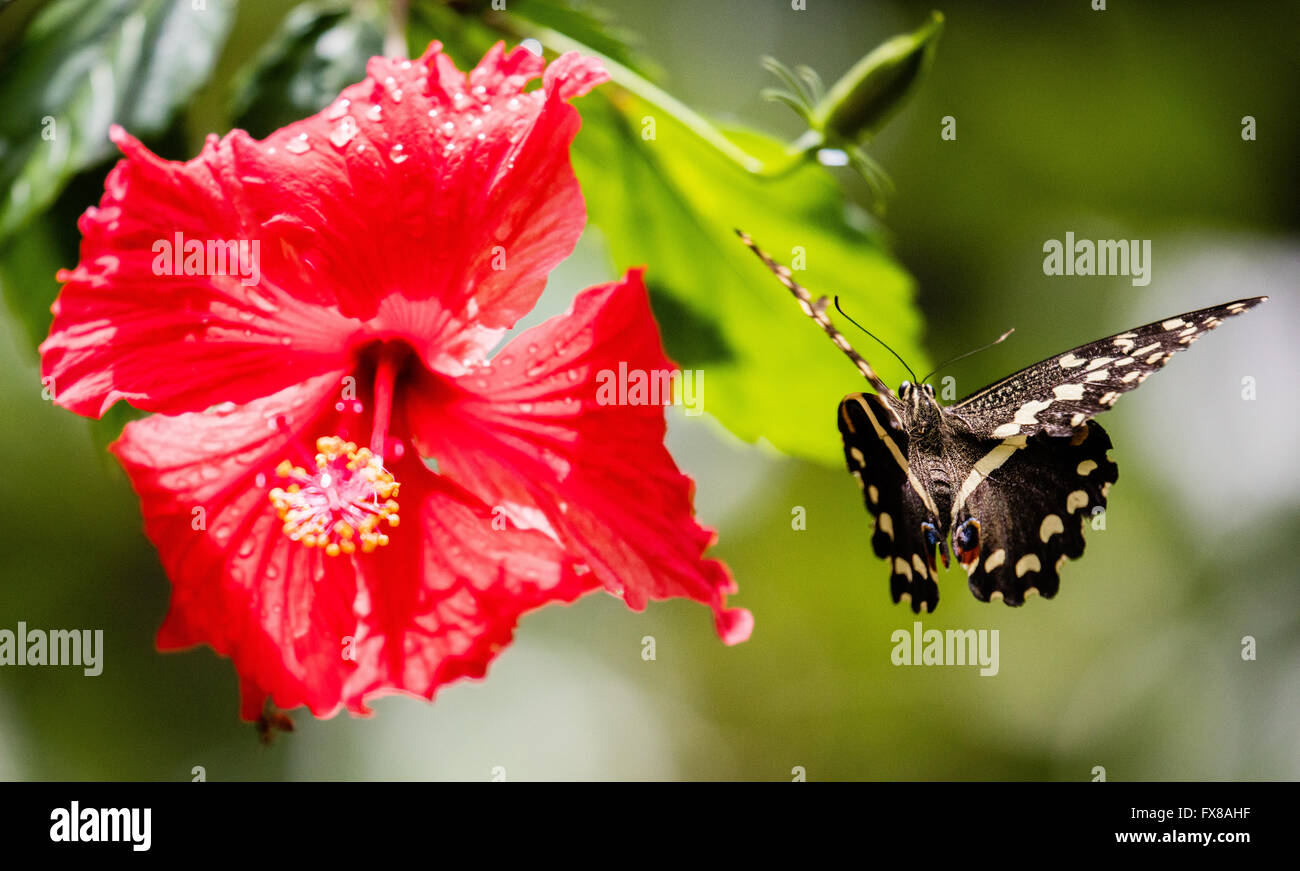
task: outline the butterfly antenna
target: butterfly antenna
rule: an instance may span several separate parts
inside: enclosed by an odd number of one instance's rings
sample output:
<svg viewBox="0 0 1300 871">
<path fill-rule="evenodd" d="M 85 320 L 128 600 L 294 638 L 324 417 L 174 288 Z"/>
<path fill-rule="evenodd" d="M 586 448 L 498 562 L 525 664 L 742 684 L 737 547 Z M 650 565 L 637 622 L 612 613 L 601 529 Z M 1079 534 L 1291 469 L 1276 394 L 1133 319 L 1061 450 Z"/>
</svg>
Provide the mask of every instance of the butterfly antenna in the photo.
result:
<svg viewBox="0 0 1300 871">
<path fill-rule="evenodd" d="M 1014 328 L 1010 328 L 995 340 L 981 347 L 966 352 L 952 358 L 942 363 L 936 367 L 921 380 L 921 384 L 925 382 L 933 375 L 942 369 L 953 363 L 988 349 L 1004 341 L 1014 332 Z"/>
<path fill-rule="evenodd" d="M 916 377 L 914 372 L 901 356 L 882 340 L 861 325 L 844 311 L 840 305 L 838 295 L 834 300 L 836 309 L 852 324 L 872 338 L 883 347 L 896 357 L 912 377 L 915 383 L 922 383 L 916 381 Z"/>
<path fill-rule="evenodd" d="M 757 246 L 748 234 L 738 229 L 736 234 L 786 287 L 793 294 L 806 315 L 816 322 L 842 352 L 851 360 L 861 373 L 881 395 L 892 396 L 893 392 L 878 376 L 867 361 L 859 355 L 826 315 L 828 300 L 823 296 L 814 301 L 809 291 L 793 280 L 791 270 L 787 267 L 774 261 L 767 253 Z"/>
</svg>

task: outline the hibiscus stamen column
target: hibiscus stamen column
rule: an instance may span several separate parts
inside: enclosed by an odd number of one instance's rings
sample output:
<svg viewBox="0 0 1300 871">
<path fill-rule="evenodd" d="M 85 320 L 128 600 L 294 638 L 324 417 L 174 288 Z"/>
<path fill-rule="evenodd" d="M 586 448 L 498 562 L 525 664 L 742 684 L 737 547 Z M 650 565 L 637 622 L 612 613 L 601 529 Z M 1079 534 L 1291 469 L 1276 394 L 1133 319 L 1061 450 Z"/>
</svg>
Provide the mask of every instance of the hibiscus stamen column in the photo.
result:
<svg viewBox="0 0 1300 871">
<path fill-rule="evenodd" d="M 395 354 L 385 347 L 380 353 L 376 368 L 374 390 L 372 424 L 372 435 L 370 443 L 370 452 L 382 460 L 385 452 L 398 364 Z"/>
</svg>

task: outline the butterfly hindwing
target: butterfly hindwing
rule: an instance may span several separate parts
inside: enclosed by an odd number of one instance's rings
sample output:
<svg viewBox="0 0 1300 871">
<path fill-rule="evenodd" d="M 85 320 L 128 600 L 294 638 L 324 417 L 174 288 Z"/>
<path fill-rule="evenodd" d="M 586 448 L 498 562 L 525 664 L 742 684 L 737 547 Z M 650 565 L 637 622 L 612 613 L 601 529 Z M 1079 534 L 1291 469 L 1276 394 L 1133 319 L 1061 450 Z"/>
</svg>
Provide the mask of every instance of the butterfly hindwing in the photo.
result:
<svg viewBox="0 0 1300 871">
<path fill-rule="evenodd" d="M 1093 416 L 1112 407 L 1120 395 L 1136 388 L 1151 374 L 1164 366 L 1174 353 L 1186 349 L 1196 338 L 1223 322 L 1225 318 L 1244 312 L 1265 299 L 1261 296 L 1200 310 L 1152 323 L 1072 349 L 1017 372 L 945 409 L 974 433 L 997 438 L 1046 432 L 1051 435 L 1068 436 Z"/>
<path fill-rule="evenodd" d="M 1106 456 L 1112 442 L 1099 424 L 1089 421 L 1069 437 L 1054 437 L 1043 433 L 982 442 L 980 451 L 1001 461 L 954 505 L 954 554 L 968 572 L 971 593 L 982 602 L 1000 598 L 1008 605 L 1021 605 L 1032 592 L 1051 599 L 1059 589 L 1059 572 L 1066 558 L 1077 559 L 1084 551 L 1083 527 L 1105 508 L 1109 488 L 1118 478 L 1118 467 Z"/>
<path fill-rule="evenodd" d="M 922 524 L 938 520 L 917 487 L 907 465 L 908 437 L 880 397 L 870 394 L 851 394 L 841 402 L 838 418 L 848 469 L 859 480 L 865 505 L 876 523 L 870 543 L 876 555 L 888 561 L 893 602 L 908 600 L 914 612 L 933 611 L 938 601 L 938 588 L 935 581 L 932 562 L 933 547 L 928 547 Z"/>
</svg>

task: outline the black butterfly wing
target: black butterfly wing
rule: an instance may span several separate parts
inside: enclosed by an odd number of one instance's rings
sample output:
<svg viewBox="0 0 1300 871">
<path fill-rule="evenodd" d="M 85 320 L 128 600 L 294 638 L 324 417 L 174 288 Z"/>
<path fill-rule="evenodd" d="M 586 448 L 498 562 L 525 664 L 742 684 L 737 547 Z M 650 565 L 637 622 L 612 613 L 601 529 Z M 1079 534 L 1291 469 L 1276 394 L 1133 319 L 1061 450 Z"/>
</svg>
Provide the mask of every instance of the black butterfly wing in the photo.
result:
<svg viewBox="0 0 1300 871">
<path fill-rule="evenodd" d="M 946 409 L 977 435 L 999 438 L 1043 432 L 1057 436 L 1068 436 L 1090 418 L 1111 408 L 1120 395 L 1138 387 L 1148 376 L 1165 365 L 1175 352 L 1185 350 L 1195 339 L 1222 323 L 1225 318 L 1247 311 L 1268 297 L 1255 297 L 1183 314 L 1089 343 L 1026 368 L 977 392 Z"/>
<path fill-rule="evenodd" d="M 970 473 L 958 493 L 953 507 L 954 555 L 968 572 L 970 590 L 979 601 L 1002 599 L 1007 605 L 1020 606 L 1032 592 L 1051 599 L 1059 588 L 1059 572 L 1066 558 L 1077 559 L 1084 551 L 1083 528 L 1098 507 L 1104 509 L 1110 485 L 1118 479 L 1118 467 L 1106 456 L 1112 442 L 1099 424 L 1089 421 L 1068 437 L 1054 437 L 1044 433 L 993 440 L 976 440 L 965 435 L 962 450 L 974 458 Z"/>
<path fill-rule="evenodd" d="M 908 437 L 882 398 L 873 394 L 853 394 L 844 398 L 839 406 L 838 423 L 842 435 L 848 469 L 860 482 L 866 507 L 876 523 L 871 542 L 876 555 L 887 560 L 889 565 L 891 593 L 894 603 L 908 599 L 914 612 L 932 612 L 939 601 L 933 561 L 934 545 L 928 546 L 922 524 L 928 522 L 939 528 L 933 503 L 908 465 Z"/>
</svg>

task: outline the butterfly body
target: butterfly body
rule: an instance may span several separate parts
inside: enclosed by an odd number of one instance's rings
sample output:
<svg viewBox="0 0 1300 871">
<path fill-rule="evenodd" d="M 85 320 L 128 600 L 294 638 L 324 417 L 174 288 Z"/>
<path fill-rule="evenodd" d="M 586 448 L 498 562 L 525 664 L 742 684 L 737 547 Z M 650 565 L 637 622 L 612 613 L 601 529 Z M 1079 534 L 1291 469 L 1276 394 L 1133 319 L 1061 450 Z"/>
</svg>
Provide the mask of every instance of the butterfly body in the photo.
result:
<svg viewBox="0 0 1300 871">
<path fill-rule="evenodd" d="M 895 395 L 830 322 L 825 299 L 816 300 L 743 233 L 739 234 L 877 391 L 847 395 L 840 403 L 837 418 L 847 466 L 862 488 L 865 506 L 875 522 L 870 546 L 889 566 L 892 600 L 909 602 L 914 612 L 933 611 L 938 602 L 937 563 L 950 564 L 950 552 L 969 575 L 969 588 L 977 600 L 1019 605 L 1036 593 L 1050 599 L 1058 591 L 1062 564 L 1083 554 L 1083 528 L 1105 511 L 1110 487 L 1118 479 L 1118 468 L 1108 455 L 1111 439 L 1091 417 L 1104 411 L 1206 331 L 1264 301 L 1265 297 L 1242 300 L 1169 318 L 1086 344 L 1021 370 L 949 406 L 938 405 L 932 386 L 903 382 Z"/>
</svg>

